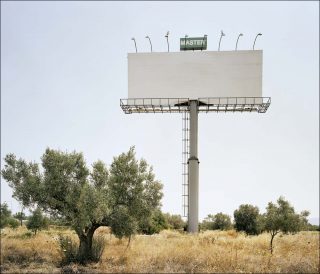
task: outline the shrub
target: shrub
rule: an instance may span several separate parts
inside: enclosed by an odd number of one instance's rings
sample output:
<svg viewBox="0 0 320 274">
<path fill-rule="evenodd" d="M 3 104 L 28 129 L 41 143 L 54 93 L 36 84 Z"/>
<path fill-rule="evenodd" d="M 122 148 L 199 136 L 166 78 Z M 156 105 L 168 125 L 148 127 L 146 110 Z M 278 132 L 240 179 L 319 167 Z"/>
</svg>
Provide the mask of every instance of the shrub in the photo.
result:
<svg viewBox="0 0 320 274">
<path fill-rule="evenodd" d="M 7 222 L 10 228 L 15 229 L 19 226 L 19 220 L 18 222 L 15 218 L 9 217 L 11 218 L 8 218 Z"/>
<path fill-rule="evenodd" d="M 65 266 L 71 263 L 76 263 L 81 261 L 80 255 L 78 250 L 79 246 L 71 237 L 67 236 L 60 235 L 59 238 L 59 243 L 62 253 L 62 258 L 61 265 Z M 97 237 L 93 237 L 92 244 L 92 249 L 91 256 L 90 260 L 94 262 L 99 262 L 103 253 L 105 246 L 105 240 L 103 236 L 95 236 Z"/>
<path fill-rule="evenodd" d="M 141 233 L 145 234 L 150 235 L 157 233 L 161 232 L 160 231 L 168 228 L 168 223 L 166 218 L 164 214 L 159 210 L 155 210 L 152 214 L 151 218 L 146 219 L 142 222 L 139 225 L 139 227 L 138 232 Z"/>
<path fill-rule="evenodd" d="M 214 215 L 209 214 L 204 220 L 201 226 L 202 229 L 207 230 L 205 229 L 212 230 L 227 230 L 231 228 L 232 226 L 230 216 L 227 215 L 222 213 L 218 213 Z"/>
<path fill-rule="evenodd" d="M 62 260 L 61 264 L 64 265 L 72 263 L 77 261 L 78 245 L 73 241 L 72 241 L 71 237 L 67 236 L 60 235 L 59 239 L 59 243 L 62 253 Z"/>
<path fill-rule="evenodd" d="M 48 218 L 42 215 L 42 213 L 40 209 L 36 209 L 30 217 L 26 225 L 28 229 L 33 231 L 36 236 L 37 231 L 48 227 Z"/>
<path fill-rule="evenodd" d="M 164 214 L 164 215 L 168 224 L 168 227 L 172 229 L 182 229 L 186 226 L 186 222 L 184 222 L 181 216 L 182 215 L 172 215 L 168 213 Z"/>
<path fill-rule="evenodd" d="M 259 223 L 259 208 L 255 206 L 247 204 L 242 204 L 244 205 L 240 205 L 239 209 L 235 210 L 234 213 L 235 229 L 238 231 L 244 231 L 248 234 L 253 235 L 255 235 L 259 234 L 261 229 Z"/>
<path fill-rule="evenodd" d="M 92 261 L 97 262 L 99 262 L 104 251 L 105 245 L 106 244 L 105 240 L 103 236 L 100 235 L 93 238 L 92 247 Z"/>
<path fill-rule="evenodd" d="M 4 204 L 1 204 L 0 211 L 1 218 L 0 219 L 0 228 L 3 228 L 8 225 L 8 221 L 11 217 L 11 211 L 9 209 L 7 204 L 6 203 L 2 203 Z"/>
</svg>

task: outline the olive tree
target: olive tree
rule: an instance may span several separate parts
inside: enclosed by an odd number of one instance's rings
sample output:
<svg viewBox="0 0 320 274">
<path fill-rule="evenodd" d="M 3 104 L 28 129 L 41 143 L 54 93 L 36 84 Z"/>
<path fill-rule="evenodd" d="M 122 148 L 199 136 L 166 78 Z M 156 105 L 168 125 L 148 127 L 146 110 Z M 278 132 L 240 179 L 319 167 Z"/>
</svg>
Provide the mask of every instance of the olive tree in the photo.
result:
<svg viewBox="0 0 320 274">
<path fill-rule="evenodd" d="M 102 161 L 98 161 L 93 164 L 91 172 L 87 167 L 82 153 L 74 152 L 70 153 L 54 150 L 47 148 L 42 157 L 42 168 L 36 163 L 32 162 L 28 163 L 22 159 L 17 159 L 15 155 L 9 153 L 5 158 L 5 165 L 1 175 L 13 189 L 13 196 L 26 207 L 36 206 L 51 214 L 62 216 L 70 223 L 78 235 L 80 242 L 78 254 L 79 261 L 83 263 L 91 259 L 92 251 L 92 241 L 95 230 L 101 226 L 110 226 L 112 231 L 117 237 L 130 236 L 135 232 L 138 225 L 143 219 L 150 217 L 153 210 L 159 207 L 162 196 L 162 184 L 156 180 L 152 170 L 145 160 L 136 160 L 133 146 L 127 153 L 123 153 L 114 158 L 109 170 Z"/>
<path fill-rule="evenodd" d="M 264 214 L 265 230 L 269 232 L 271 236 L 270 245 L 270 252 L 273 253 L 273 242 L 274 238 L 279 232 L 288 233 L 294 233 L 299 231 L 308 223 L 306 219 L 310 212 L 306 211 L 303 211 L 299 214 L 295 213 L 294 207 L 291 206 L 289 202 L 282 197 L 277 200 L 277 204 L 270 202 L 266 208 L 266 213 Z"/>
</svg>

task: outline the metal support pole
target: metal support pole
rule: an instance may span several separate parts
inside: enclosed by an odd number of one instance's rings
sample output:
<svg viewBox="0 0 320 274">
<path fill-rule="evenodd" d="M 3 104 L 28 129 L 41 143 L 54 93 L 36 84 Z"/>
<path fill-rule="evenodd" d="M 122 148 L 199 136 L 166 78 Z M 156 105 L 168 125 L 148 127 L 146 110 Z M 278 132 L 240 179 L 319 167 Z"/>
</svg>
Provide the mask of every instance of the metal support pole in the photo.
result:
<svg viewBox="0 0 320 274">
<path fill-rule="evenodd" d="M 188 227 L 188 232 L 194 233 L 198 233 L 198 207 L 199 201 L 198 203 L 199 189 L 199 171 L 198 148 L 198 100 L 191 100 L 190 103 L 190 139 L 189 137 L 190 143 L 190 157 L 188 161 L 189 186 L 189 204 Z"/>
</svg>

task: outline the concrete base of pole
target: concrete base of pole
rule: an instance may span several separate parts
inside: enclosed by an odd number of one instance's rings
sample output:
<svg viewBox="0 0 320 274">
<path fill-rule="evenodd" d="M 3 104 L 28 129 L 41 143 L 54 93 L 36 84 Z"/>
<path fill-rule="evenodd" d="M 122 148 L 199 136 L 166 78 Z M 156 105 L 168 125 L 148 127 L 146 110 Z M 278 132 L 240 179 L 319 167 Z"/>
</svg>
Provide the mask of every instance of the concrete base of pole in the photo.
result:
<svg viewBox="0 0 320 274">
<path fill-rule="evenodd" d="M 188 227 L 188 232 L 191 233 L 198 233 L 199 230 L 198 225 L 198 211 L 199 211 L 198 207 L 199 201 L 198 203 L 199 191 L 199 162 L 197 158 L 193 157 L 191 158 L 190 158 L 188 162 L 189 174 L 189 206 Z"/>
</svg>

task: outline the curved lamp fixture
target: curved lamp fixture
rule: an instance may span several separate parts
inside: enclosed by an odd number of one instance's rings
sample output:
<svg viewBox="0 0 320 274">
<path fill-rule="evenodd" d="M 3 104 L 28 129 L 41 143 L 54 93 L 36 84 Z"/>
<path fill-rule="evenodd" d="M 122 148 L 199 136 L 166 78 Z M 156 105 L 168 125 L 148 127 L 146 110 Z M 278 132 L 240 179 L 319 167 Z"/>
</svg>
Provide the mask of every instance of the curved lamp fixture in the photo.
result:
<svg viewBox="0 0 320 274">
<path fill-rule="evenodd" d="M 134 41 L 136 53 L 137 53 L 137 50 L 136 41 L 134 37 L 130 39 Z"/>
<path fill-rule="evenodd" d="M 223 31 L 222 29 L 221 32 L 219 43 L 218 51 L 220 51 L 220 46 L 223 35 L 224 37 L 225 35 Z"/>
<path fill-rule="evenodd" d="M 151 48 L 151 53 L 152 51 L 152 45 L 151 40 L 149 36 L 144 37 L 147 38 L 149 41 Z"/>
<path fill-rule="evenodd" d="M 242 37 L 243 35 L 241 32 L 238 36 L 236 44 L 236 46 L 235 50 L 237 50 L 238 42 L 238 41 L 241 35 Z"/>
<path fill-rule="evenodd" d="M 253 46 L 253 51 L 254 49 L 257 37 L 263 35 L 260 33 L 258 33 L 255 38 Z"/>
</svg>

